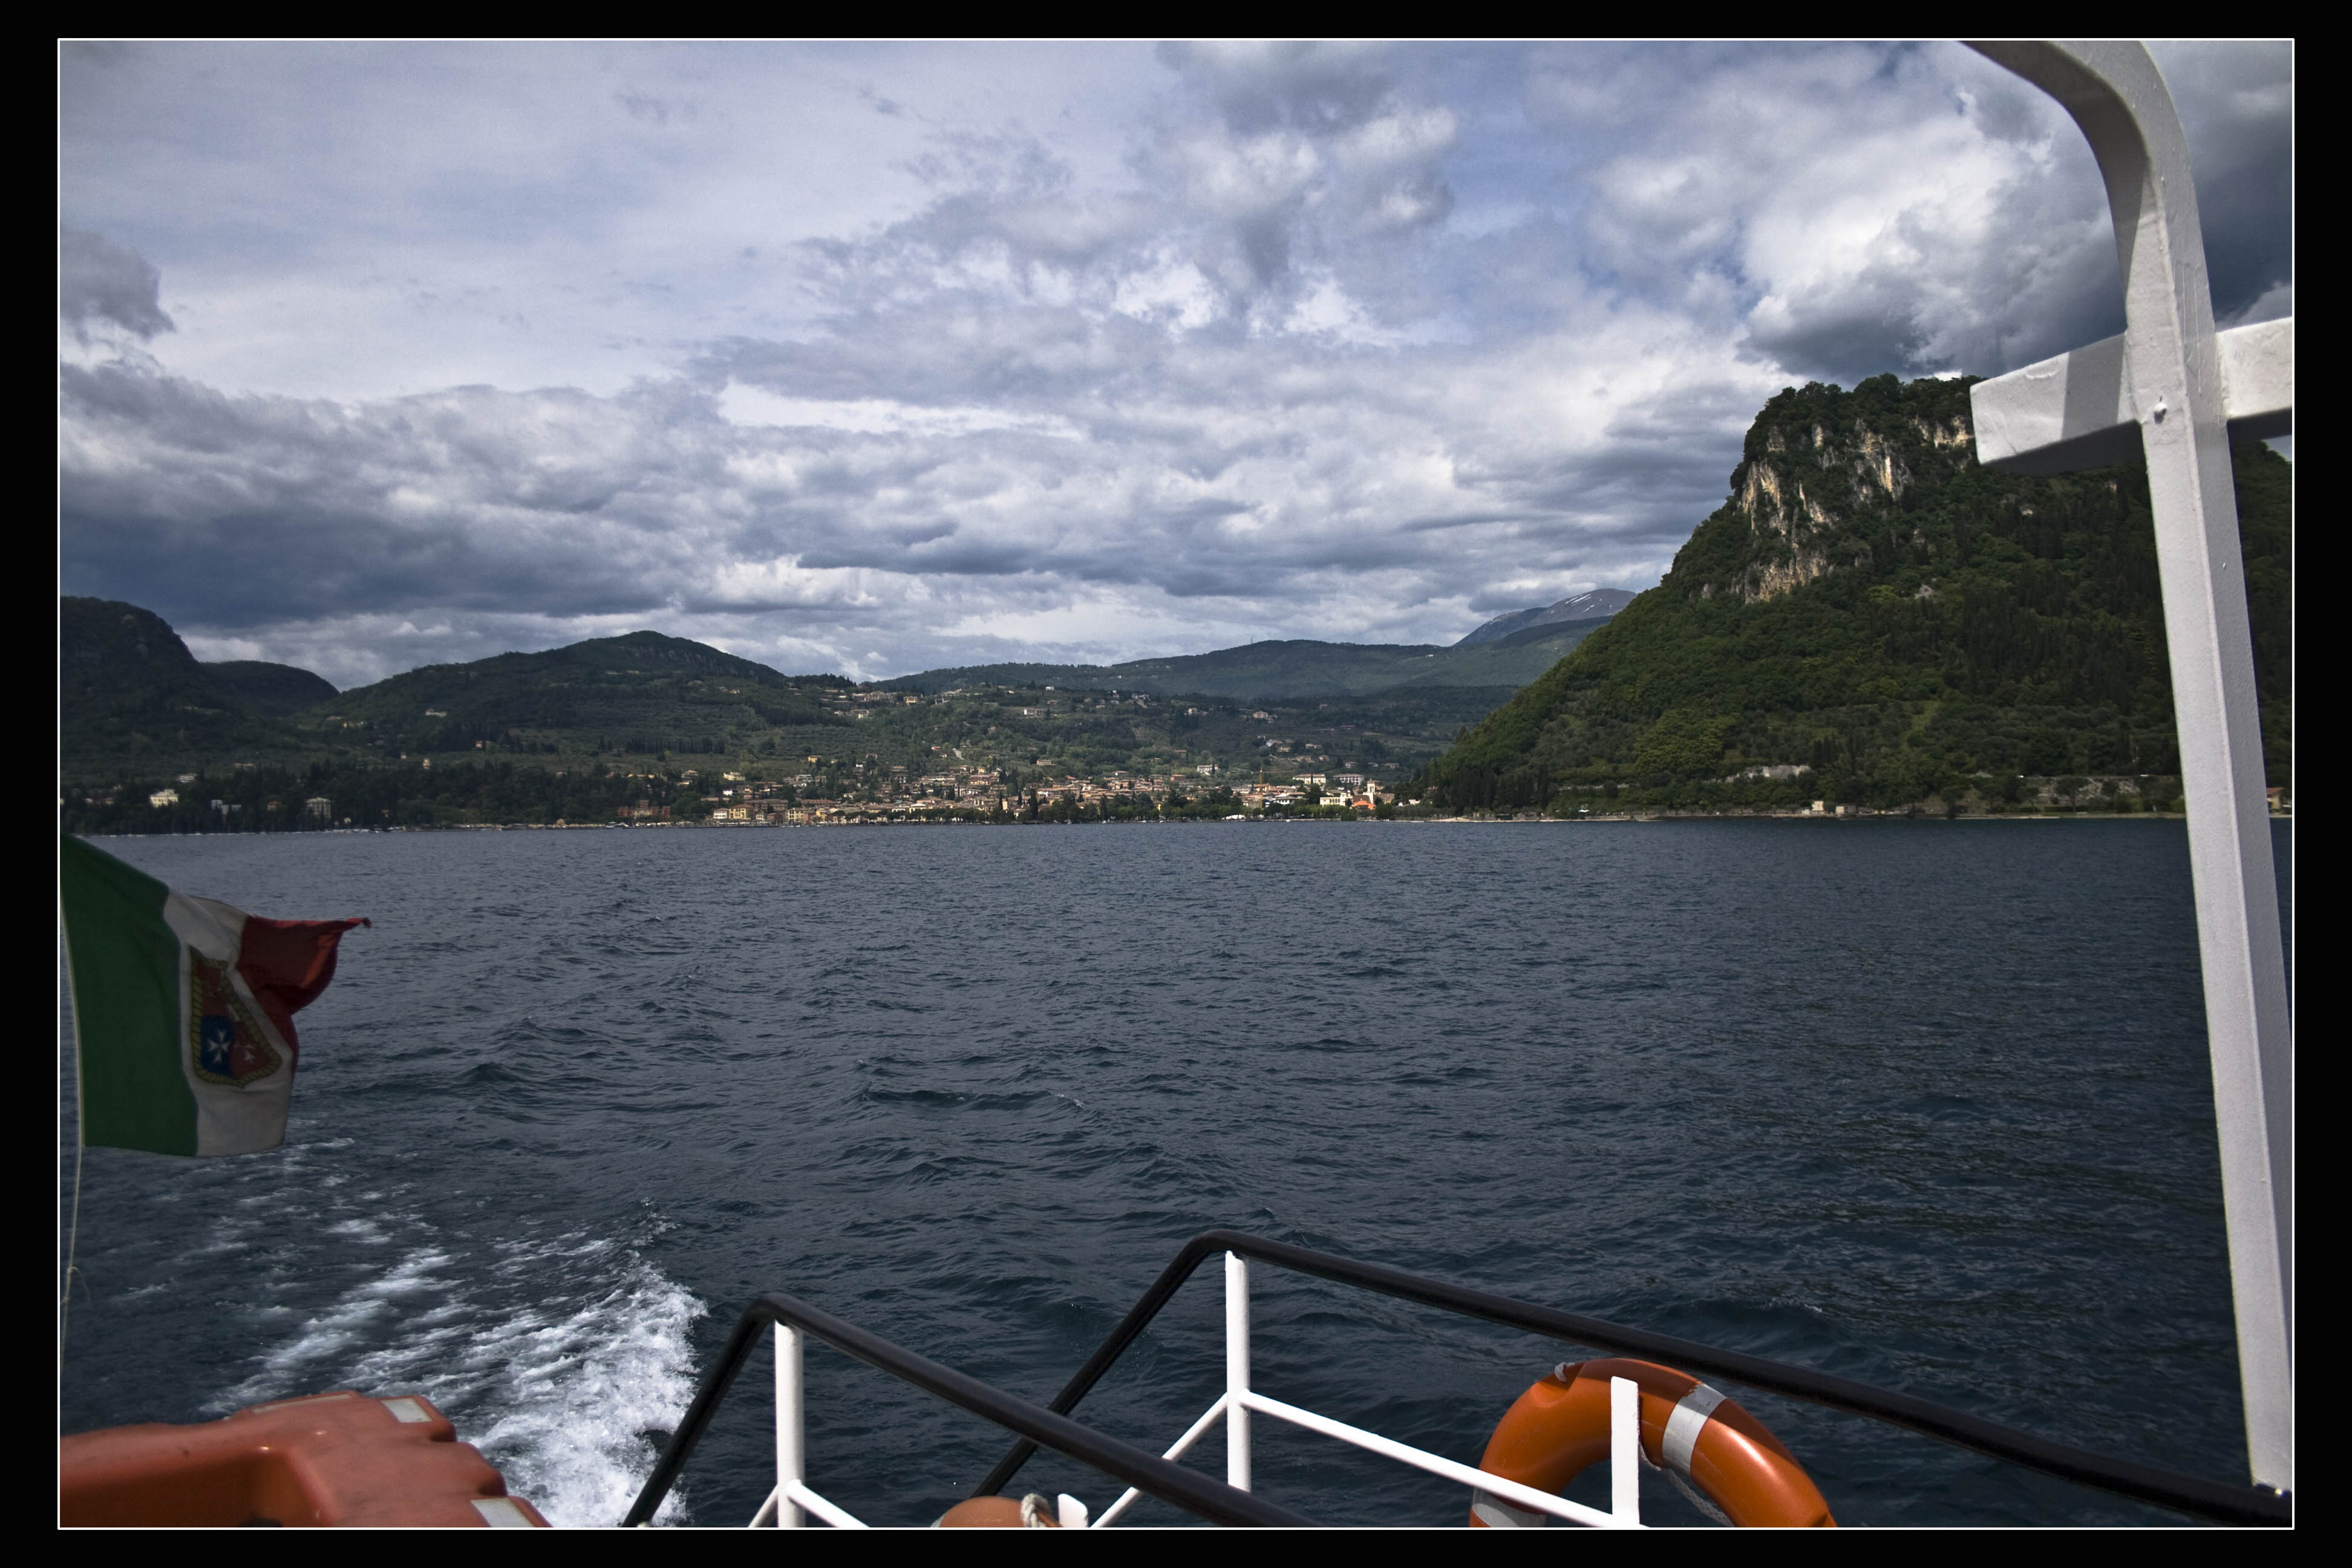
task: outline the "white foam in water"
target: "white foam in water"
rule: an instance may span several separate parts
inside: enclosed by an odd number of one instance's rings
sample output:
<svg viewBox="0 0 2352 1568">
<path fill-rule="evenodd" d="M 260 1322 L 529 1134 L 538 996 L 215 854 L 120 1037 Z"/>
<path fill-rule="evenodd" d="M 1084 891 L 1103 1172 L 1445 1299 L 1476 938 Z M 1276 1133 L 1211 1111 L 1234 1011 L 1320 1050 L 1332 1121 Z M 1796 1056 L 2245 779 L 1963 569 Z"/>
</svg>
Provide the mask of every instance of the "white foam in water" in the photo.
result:
<svg viewBox="0 0 2352 1568">
<path fill-rule="evenodd" d="M 643 1433 L 674 1428 L 694 1392 L 688 1331 L 705 1308 L 691 1294 L 641 1261 L 632 1261 L 617 1289 L 555 1322 L 536 1321 L 525 1314 L 478 1344 L 506 1373 L 505 1388 L 486 1390 L 486 1405 L 501 1412 L 492 1425 L 473 1439 L 506 1474 L 510 1489 L 532 1500 L 556 1524 L 618 1524 L 649 1472 L 656 1451 Z M 674 1497 L 656 1516 L 659 1522 L 677 1522 L 680 1510 Z"/>
<path fill-rule="evenodd" d="M 688 1330 L 706 1310 L 692 1294 L 610 1242 L 572 1237 L 551 1245 L 509 1244 L 488 1276 L 460 1290 L 452 1254 L 442 1247 L 418 1247 L 304 1323 L 293 1339 L 265 1357 L 259 1371 L 215 1402 L 224 1409 L 344 1385 L 371 1393 L 423 1392 L 501 1469 L 511 1491 L 529 1500 L 556 1524 L 611 1525 L 622 1519 L 657 1455 L 646 1432 L 674 1429 L 694 1391 Z M 683 1522 L 684 1503 L 675 1492 L 657 1516 L 660 1522 Z"/>
<path fill-rule="evenodd" d="M 381 1277 L 345 1294 L 331 1310 L 305 1322 L 294 1340 L 264 1356 L 261 1369 L 215 1403 L 217 1407 L 229 1409 L 315 1389 L 297 1387 L 332 1368 L 349 1364 L 348 1354 L 367 1338 L 370 1325 L 398 1313 L 403 1298 L 445 1289 L 447 1283 L 431 1271 L 451 1262 L 447 1253 L 428 1248 L 411 1253 Z M 361 1367 L 379 1359 L 380 1353 L 360 1357 Z"/>
</svg>

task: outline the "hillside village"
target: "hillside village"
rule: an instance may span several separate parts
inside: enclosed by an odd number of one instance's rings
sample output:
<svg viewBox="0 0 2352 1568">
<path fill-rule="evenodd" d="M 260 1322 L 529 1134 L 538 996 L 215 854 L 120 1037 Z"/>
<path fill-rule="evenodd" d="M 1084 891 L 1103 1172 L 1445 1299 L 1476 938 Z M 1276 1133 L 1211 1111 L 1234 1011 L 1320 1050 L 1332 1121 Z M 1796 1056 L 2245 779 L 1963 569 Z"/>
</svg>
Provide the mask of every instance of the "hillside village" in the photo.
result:
<svg viewBox="0 0 2352 1568">
<path fill-rule="evenodd" d="M 1300 769 L 1297 761 L 1325 756 L 1324 742 L 1271 731 L 1278 714 L 1265 708 L 1218 710 L 1161 702 L 1150 695 L 965 687 L 930 697 L 893 690 L 854 690 L 826 694 L 825 705 L 859 723 L 926 704 L 985 704 L 1032 723 L 1129 710 L 1141 718 L 1160 708 L 1193 723 L 1220 716 L 1260 728 L 1247 738 L 1259 763 L 1254 771 L 1234 756 L 1232 744 L 1172 747 L 1160 770 L 1073 767 L 1042 754 L 1008 764 L 967 759 L 964 747 L 933 743 L 933 767 L 883 762 L 877 753 L 856 762 L 814 752 L 803 757 L 808 772 L 776 771 L 771 777 L 734 771 L 720 773 L 718 792 L 701 796 L 712 821 L 808 823 L 915 816 L 1039 816 L 1059 811 L 1119 815 L 1165 811 L 1201 803 L 1231 805 L 1243 812 L 1332 805 L 1372 811 L 1397 799 L 1393 777 L 1326 764 Z M 648 799 L 631 808 L 637 820 L 667 819 L 673 813 Z M 990 725 L 982 742 L 1000 732 Z M 1398 763 L 1381 764 L 1393 776 Z"/>
<path fill-rule="evenodd" d="M 551 770 L 461 761 L 435 769 L 430 759 L 416 759 L 412 769 L 309 770 L 304 777 L 255 764 L 234 764 L 226 773 L 189 772 L 152 789 L 138 784 L 67 794 L 60 803 L 69 831 L 181 832 L 464 827 L 766 826 L 939 822 L 982 823 L 1177 820 L 1223 817 L 1392 816 L 1400 804 L 1393 787 L 1359 773 L 1264 769 L 1250 778 L 1228 781 L 1217 763 L 1152 775 L 1114 771 L 1105 778 L 1034 773 L 1017 783 L 1008 770 L 958 764 L 911 776 L 904 766 L 811 755 L 806 772 L 772 776 L 735 770 Z"/>
<path fill-rule="evenodd" d="M 958 766 L 911 778 L 904 767 L 857 763 L 845 774 L 800 773 L 780 781 L 753 780 L 732 771 L 717 777 L 718 791 L 699 796 L 712 825 L 811 825 L 931 818 L 948 820 L 1045 820 L 1185 815 L 1187 806 L 1211 808 L 1188 815 L 1254 815 L 1323 810 L 1378 813 L 1398 802 L 1394 787 L 1358 773 L 1261 771 L 1255 778 L 1227 781 L 1215 763 L 1160 774 L 1132 774 L 1115 770 L 1101 779 L 1045 773 L 1024 786 L 1009 784 L 1003 770 Z M 639 822 L 674 820 L 675 806 L 656 805 L 649 797 L 619 810 L 621 819 Z"/>
</svg>

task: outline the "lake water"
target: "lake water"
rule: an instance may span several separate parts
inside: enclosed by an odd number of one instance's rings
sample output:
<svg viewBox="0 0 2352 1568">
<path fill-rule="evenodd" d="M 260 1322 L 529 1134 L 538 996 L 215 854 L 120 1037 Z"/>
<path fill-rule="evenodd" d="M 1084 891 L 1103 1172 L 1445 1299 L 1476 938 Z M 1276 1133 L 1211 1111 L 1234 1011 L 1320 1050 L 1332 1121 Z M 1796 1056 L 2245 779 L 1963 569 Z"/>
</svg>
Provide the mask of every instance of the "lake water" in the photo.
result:
<svg viewBox="0 0 2352 1568">
<path fill-rule="evenodd" d="M 62 1428 L 215 1416 L 250 1402 L 344 1386 L 426 1393 L 559 1522 L 616 1521 L 741 1305 L 780 1288 L 1030 1398 L 1046 1400 L 1189 1236 L 1223 1225 L 1864 1379 L 2118 1454 L 2242 1480 L 2242 1441 L 2185 839 L 2177 821 L 1292 825 L 240 837 L 105 841 L 105 847 L 177 887 L 278 917 L 362 915 L 333 988 L 310 1010 L 287 1147 L 208 1162 L 88 1152 Z M 1257 1268 L 1255 1384 L 1267 1393 L 1472 1461 L 1524 1385 L 1572 1350 Z M 1809 1468 L 1843 1523 L 2161 1521 L 2163 1516 L 1835 1413 L 1743 1394 Z M 812 1484 L 874 1522 L 926 1523 L 979 1479 L 1003 1435 L 828 1351 L 809 1352 Z M 1154 1449 L 1172 1441 L 1223 1386 L 1219 1271 L 1205 1267 L 1079 1414 Z M 1260 1418 L 1257 1489 L 1330 1522 L 1460 1523 L 1464 1490 Z M 688 1468 L 672 1520 L 740 1523 L 772 1484 L 764 1352 Z M 1109 1483 L 1042 1455 L 1019 1484 L 1108 1503 Z M 1654 1521 L 1697 1518 L 1651 1477 L 1643 1502 Z M 1605 1498 L 1605 1465 L 1571 1495 Z"/>
</svg>

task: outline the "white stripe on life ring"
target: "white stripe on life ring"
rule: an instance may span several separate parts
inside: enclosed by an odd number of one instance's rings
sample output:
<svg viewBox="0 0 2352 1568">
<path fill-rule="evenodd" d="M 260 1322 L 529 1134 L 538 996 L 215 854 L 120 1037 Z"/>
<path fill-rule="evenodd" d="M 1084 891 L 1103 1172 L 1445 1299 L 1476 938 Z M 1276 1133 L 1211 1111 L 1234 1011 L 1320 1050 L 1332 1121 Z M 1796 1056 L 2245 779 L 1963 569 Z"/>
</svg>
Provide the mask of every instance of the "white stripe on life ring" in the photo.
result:
<svg viewBox="0 0 2352 1568">
<path fill-rule="evenodd" d="M 1475 1489 L 1471 1511 L 1489 1528 L 1543 1528 L 1550 1525 L 1549 1516 L 1539 1511 L 1522 1510 L 1503 1501 L 1483 1489 Z"/>
<path fill-rule="evenodd" d="M 1699 1382 L 1675 1406 L 1667 1420 L 1661 1442 L 1661 1456 L 1664 1468 L 1687 1480 L 1691 1475 L 1691 1465 L 1696 1445 L 1717 1407 L 1727 1397 L 1710 1385 Z"/>
</svg>

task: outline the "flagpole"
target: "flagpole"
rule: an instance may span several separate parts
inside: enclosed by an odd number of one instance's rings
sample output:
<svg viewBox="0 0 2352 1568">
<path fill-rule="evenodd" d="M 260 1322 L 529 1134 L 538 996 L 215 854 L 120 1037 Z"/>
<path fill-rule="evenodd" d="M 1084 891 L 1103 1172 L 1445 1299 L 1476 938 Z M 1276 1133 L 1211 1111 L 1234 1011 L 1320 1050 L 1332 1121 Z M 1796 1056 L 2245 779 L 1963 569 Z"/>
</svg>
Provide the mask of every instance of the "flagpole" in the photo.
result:
<svg viewBox="0 0 2352 1568">
<path fill-rule="evenodd" d="M 68 1255 L 62 1282 L 58 1326 L 58 1342 L 61 1364 L 69 1318 L 71 1290 L 77 1265 L 79 1213 L 86 1144 L 85 1128 L 86 1097 L 83 1085 L 80 1009 L 74 1006 L 74 1042 L 76 1133 L 76 1161 L 69 1218 Z M 59 924 L 60 941 L 65 952 L 69 994 L 71 969 L 71 935 L 64 916 L 62 888 L 63 865 L 61 856 L 58 866 L 60 881 Z"/>
<path fill-rule="evenodd" d="M 70 1214 L 68 1257 L 64 1275 L 59 1320 L 59 1348 L 62 1355 L 69 1317 L 71 1289 L 75 1276 L 79 1199 L 81 1194 L 83 1145 L 79 1126 L 79 1096 L 78 1084 L 77 1094 L 77 1142 L 73 1194 Z"/>
</svg>

